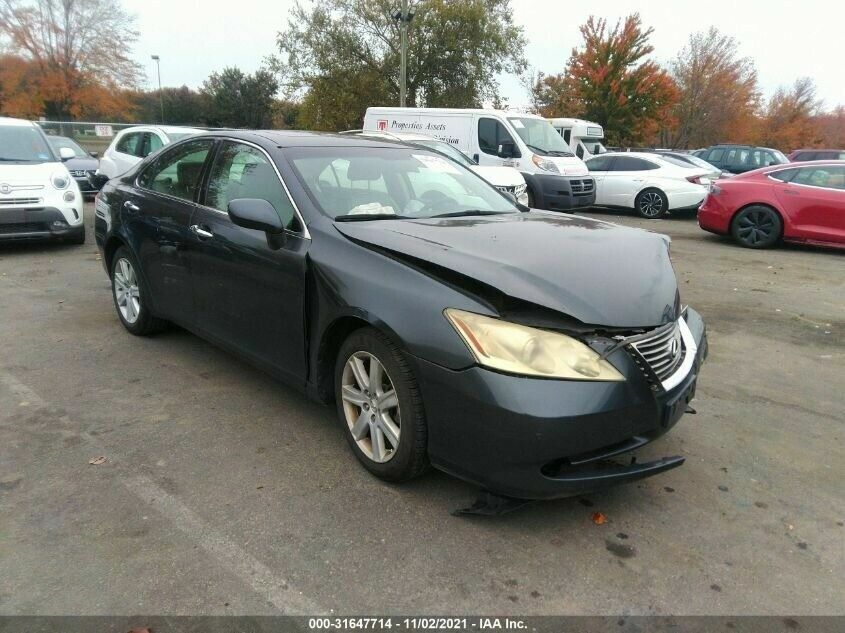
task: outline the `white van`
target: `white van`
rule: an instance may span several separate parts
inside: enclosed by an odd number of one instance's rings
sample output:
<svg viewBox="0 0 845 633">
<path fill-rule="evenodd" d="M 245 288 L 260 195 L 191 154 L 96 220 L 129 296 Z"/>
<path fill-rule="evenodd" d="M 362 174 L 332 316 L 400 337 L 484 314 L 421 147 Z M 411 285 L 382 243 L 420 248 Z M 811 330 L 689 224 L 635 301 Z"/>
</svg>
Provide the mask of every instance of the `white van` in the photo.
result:
<svg viewBox="0 0 845 633">
<path fill-rule="evenodd" d="M 602 126 L 594 122 L 572 118 L 553 118 L 548 120 L 561 136 L 572 152 L 584 161 L 593 156 L 607 152 L 603 143 L 604 139 L 604 134 Z"/>
<path fill-rule="evenodd" d="M 514 167 L 521 173 L 528 187 L 529 206 L 542 209 L 567 210 L 591 206 L 595 199 L 595 183 L 583 162 L 572 153 L 549 122 L 537 115 L 488 109 L 402 108 L 371 107 L 366 110 L 364 130 L 397 133 L 415 133 L 429 136 L 450 143 L 482 165 Z"/>
<path fill-rule="evenodd" d="M 74 151 L 66 147 L 54 150 L 41 128 L 34 123 L 26 120 L 0 117 L 0 241 L 31 239 L 61 239 L 79 244 L 85 243 L 85 231 L 83 212 L 83 199 L 79 187 L 63 162 L 75 157 Z"/>
</svg>

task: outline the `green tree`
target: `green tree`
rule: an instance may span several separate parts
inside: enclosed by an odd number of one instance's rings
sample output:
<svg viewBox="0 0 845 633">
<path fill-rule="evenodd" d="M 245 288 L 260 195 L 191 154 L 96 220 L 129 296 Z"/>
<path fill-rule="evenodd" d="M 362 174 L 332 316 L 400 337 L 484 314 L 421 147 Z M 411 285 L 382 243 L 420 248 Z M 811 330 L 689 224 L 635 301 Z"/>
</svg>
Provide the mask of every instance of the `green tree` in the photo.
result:
<svg viewBox="0 0 845 633">
<path fill-rule="evenodd" d="M 639 14 L 632 14 L 609 29 L 606 20 L 592 16 L 579 28 L 584 40 L 582 47 L 573 49 L 565 73 L 551 77 L 541 76 L 535 86 L 535 102 L 539 97 L 547 115 L 564 116 L 580 116 L 601 124 L 610 143 L 614 145 L 628 145 L 640 143 L 653 137 L 660 126 L 667 122 L 672 107 L 677 99 L 677 90 L 672 80 L 656 62 L 647 58 L 654 50 L 648 41 L 654 29 L 643 29 Z"/>
<path fill-rule="evenodd" d="M 235 67 L 228 67 L 219 73 L 212 73 L 204 82 L 200 92 L 207 98 L 207 121 L 210 126 L 260 129 L 271 127 L 273 120 L 275 96 L 278 91 L 278 81 L 273 73 L 263 68 L 250 75 Z"/>
<path fill-rule="evenodd" d="M 396 0 L 315 0 L 306 4 L 298 0 L 289 18 L 287 28 L 278 35 L 279 54 L 270 60 L 287 87 L 304 95 L 301 114 L 304 122 L 322 129 L 360 128 L 366 106 L 398 104 L 400 55 L 398 23 L 390 16 L 397 6 Z M 521 73 L 526 68 L 523 54 L 525 39 L 521 28 L 513 22 L 509 0 L 428 0 L 410 2 L 415 14 L 409 32 L 407 103 L 412 106 L 447 107 L 470 107 L 495 98 L 498 92 L 497 75 L 507 72 Z"/>
<path fill-rule="evenodd" d="M 162 98 L 164 105 L 166 123 L 174 125 L 206 125 L 207 115 L 209 109 L 207 96 L 186 86 L 177 88 L 167 87 L 162 88 Z M 141 91 L 130 93 L 130 98 L 135 104 L 135 114 L 131 121 L 160 123 L 161 113 L 158 90 L 153 91 Z"/>
</svg>

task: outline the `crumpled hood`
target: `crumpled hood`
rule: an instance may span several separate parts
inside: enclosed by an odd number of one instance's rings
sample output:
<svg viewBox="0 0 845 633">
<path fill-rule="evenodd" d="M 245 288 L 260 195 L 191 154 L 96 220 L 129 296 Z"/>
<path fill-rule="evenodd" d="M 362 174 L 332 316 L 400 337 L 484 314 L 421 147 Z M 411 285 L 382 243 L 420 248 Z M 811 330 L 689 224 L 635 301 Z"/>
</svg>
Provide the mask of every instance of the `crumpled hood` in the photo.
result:
<svg viewBox="0 0 845 633">
<path fill-rule="evenodd" d="M 669 258 L 667 238 L 656 234 L 581 217 L 538 212 L 472 217 L 410 220 L 383 220 L 355 223 L 335 223 L 336 229 L 349 238 L 387 250 L 400 257 L 404 255 L 448 269 L 477 280 L 507 295 L 569 316 L 586 324 L 618 328 L 653 327 L 676 319 L 677 282 Z"/>
</svg>

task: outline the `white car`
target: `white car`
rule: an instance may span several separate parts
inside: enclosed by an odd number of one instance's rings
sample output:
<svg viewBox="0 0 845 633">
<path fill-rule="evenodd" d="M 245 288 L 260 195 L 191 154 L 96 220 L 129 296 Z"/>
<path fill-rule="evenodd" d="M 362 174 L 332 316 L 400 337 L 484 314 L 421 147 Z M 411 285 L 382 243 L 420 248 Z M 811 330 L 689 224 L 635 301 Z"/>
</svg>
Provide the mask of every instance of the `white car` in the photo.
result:
<svg viewBox="0 0 845 633">
<path fill-rule="evenodd" d="M 612 152 L 593 157 L 585 161 L 590 173 L 596 181 L 596 206 L 633 209 L 642 217 L 652 219 L 662 217 L 669 211 L 697 209 L 706 195 L 710 182 L 705 169 L 687 169 L 671 163 L 652 153 L 626 152 Z"/>
<path fill-rule="evenodd" d="M 162 147 L 185 137 L 203 132 L 203 130 L 194 128 L 173 126 L 135 126 L 120 131 L 114 138 L 100 160 L 99 168 L 97 174 L 110 179 L 125 173 L 149 155 Z"/>
<path fill-rule="evenodd" d="M 407 144 L 421 146 L 438 152 L 472 170 L 498 190 L 512 194 L 521 205 L 528 206 L 529 200 L 525 180 L 519 171 L 511 167 L 487 165 L 481 166 L 451 144 L 428 136 L 417 134 L 362 131 L 361 135 L 400 141 Z"/>
<path fill-rule="evenodd" d="M 55 152 L 41 128 L 31 121 L 0 117 L 0 240 L 59 238 L 80 244 L 85 242 L 85 229 L 83 215 L 83 199 L 78 186 L 63 162 L 74 157 L 74 152 L 66 146 Z"/>
</svg>

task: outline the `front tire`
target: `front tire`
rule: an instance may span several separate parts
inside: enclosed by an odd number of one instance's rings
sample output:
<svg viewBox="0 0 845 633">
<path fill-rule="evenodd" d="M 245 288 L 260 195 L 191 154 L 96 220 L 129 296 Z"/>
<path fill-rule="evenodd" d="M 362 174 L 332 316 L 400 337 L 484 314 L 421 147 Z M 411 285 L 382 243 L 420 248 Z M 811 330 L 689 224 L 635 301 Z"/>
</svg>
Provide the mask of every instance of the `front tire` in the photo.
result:
<svg viewBox="0 0 845 633">
<path fill-rule="evenodd" d="M 658 189 L 645 189 L 636 196 L 635 203 L 635 211 L 642 217 L 648 219 L 657 219 L 665 216 L 668 210 L 669 205 L 667 195 Z"/>
<path fill-rule="evenodd" d="M 744 209 L 735 216 L 731 224 L 731 234 L 736 242 L 745 247 L 756 249 L 768 248 L 776 244 L 781 237 L 782 223 L 779 214 L 769 207 L 761 205 L 753 205 Z"/>
<path fill-rule="evenodd" d="M 112 259 L 111 266 L 112 293 L 115 307 L 119 318 L 124 327 L 132 334 L 140 336 L 146 336 L 161 331 L 166 326 L 166 322 L 152 315 L 149 308 L 149 294 L 139 274 L 140 268 L 135 257 L 127 247 L 121 246 L 115 253 Z"/>
<path fill-rule="evenodd" d="M 345 436 L 357 458 L 368 471 L 382 479 L 394 482 L 406 481 L 421 475 L 428 468 L 427 445 L 427 427 L 420 391 L 412 369 L 401 349 L 383 334 L 372 328 L 363 328 L 353 332 L 341 346 L 335 365 L 335 397 L 338 417 Z"/>
</svg>

